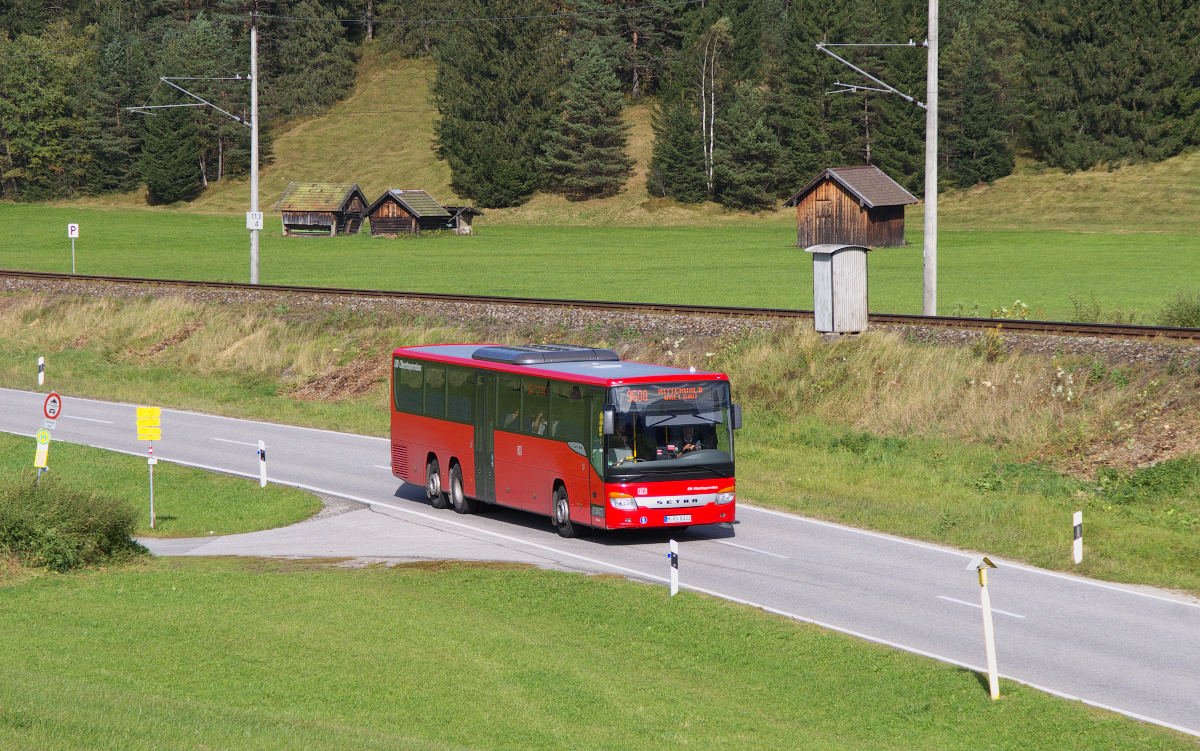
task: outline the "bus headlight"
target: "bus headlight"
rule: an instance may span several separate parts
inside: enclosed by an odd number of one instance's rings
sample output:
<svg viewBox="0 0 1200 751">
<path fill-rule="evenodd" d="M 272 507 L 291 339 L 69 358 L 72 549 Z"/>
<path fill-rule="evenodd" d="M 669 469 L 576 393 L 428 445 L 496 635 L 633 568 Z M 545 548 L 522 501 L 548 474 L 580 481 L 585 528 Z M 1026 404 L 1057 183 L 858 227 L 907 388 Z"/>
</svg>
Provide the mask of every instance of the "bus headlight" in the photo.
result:
<svg viewBox="0 0 1200 751">
<path fill-rule="evenodd" d="M 716 497 L 716 505 L 722 505 L 732 503 L 735 499 L 735 493 L 731 490 L 727 491 L 719 492 Z"/>
<path fill-rule="evenodd" d="M 631 495 L 617 492 L 610 492 L 608 496 L 610 504 L 613 508 L 623 510 L 637 510 L 637 502 Z"/>
</svg>

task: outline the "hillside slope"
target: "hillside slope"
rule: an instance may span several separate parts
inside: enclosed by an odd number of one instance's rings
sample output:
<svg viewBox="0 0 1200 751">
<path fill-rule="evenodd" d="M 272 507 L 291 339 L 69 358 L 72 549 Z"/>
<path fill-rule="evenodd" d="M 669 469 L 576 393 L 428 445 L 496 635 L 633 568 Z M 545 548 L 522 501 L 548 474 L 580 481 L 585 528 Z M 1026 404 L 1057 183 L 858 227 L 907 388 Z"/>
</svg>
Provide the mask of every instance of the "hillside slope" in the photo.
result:
<svg viewBox="0 0 1200 751">
<path fill-rule="evenodd" d="M 323 182 L 357 182 L 372 200 L 388 188 L 423 188 L 445 204 L 461 201 L 450 190 L 450 169 L 432 151 L 432 128 L 437 114 L 427 95 L 434 71 L 431 61 L 406 59 L 369 50 L 360 63 L 355 93 L 324 115 L 295 122 L 275 137 L 273 162 L 262 171 L 260 205 L 268 213 L 290 181 Z M 1194 217 L 1200 205 L 1200 152 L 1191 152 L 1162 162 L 1066 174 L 1059 170 L 1039 170 L 1026 163 L 1012 176 L 965 191 L 951 191 L 940 196 L 941 230 L 1052 230 L 1118 232 L 1200 232 Z M 487 211 L 485 222 L 493 224 L 653 226 L 710 225 L 741 221 L 786 225 L 795 220 L 787 208 L 756 215 L 726 211 L 712 202 L 690 207 L 648 194 L 644 175 L 651 153 L 651 104 L 641 103 L 628 107 L 625 115 L 631 124 L 629 153 L 636 161 L 634 174 L 618 196 L 573 203 L 559 196 L 539 193 L 523 206 Z M 239 215 L 249 204 L 247 179 L 216 183 L 186 207 L 156 210 Z M 62 204 L 121 208 L 147 207 L 142 193 L 84 199 Z M 922 228 L 923 206 L 908 208 L 909 232 Z"/>
</svg>

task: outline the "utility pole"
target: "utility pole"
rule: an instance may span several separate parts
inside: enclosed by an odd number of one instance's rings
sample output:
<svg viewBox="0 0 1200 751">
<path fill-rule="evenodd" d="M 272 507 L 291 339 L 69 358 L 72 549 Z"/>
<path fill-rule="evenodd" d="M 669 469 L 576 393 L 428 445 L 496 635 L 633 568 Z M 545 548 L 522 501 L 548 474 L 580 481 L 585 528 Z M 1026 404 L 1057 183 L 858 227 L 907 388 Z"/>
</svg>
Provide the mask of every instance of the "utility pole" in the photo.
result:
<svg viewBox="0 0 1200 751">
<path fill-rule="evenodd" d="M 926 135 L 925 193 L 924 197 L 925 203 L 923 243 L 924 247 L 923 300 L 922 314 L 926 316 L 937 316 L 937 93 L 938 71 L 938 0 L 929 0 L 927 52 Z"/>
<path fill-rule="evenodd" d="M 257 75 L 257 17 L 252 14 L 250 35 L 251 43 L 250 68 L 251 100 L 251 171 L 250 188 L 251 192 L 250 207 L 251 213 L 257 216 L 259 211 L 259 138 L 258 98 Z M 259 229 L 250 229 L 251 265 L 250 280 L 251 284 L 259 284 Z"/>
</svg>

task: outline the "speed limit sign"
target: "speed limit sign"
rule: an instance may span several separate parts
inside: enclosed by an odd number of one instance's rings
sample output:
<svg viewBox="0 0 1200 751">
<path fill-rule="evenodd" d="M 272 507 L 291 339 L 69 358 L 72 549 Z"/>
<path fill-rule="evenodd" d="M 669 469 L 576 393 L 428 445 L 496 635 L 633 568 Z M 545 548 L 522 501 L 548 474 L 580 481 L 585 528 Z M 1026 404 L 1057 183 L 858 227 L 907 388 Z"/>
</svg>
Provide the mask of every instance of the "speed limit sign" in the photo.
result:
<svg viewBox="0 0 1200 751">
<path fill-rule="evenodd" d="M 56 393 L 52 393 L 47 396 L 44 405 L 44 413 L 47 420 L 55 420 L 61 413 L 62 404 L 60 396 Z"/>
</svg>

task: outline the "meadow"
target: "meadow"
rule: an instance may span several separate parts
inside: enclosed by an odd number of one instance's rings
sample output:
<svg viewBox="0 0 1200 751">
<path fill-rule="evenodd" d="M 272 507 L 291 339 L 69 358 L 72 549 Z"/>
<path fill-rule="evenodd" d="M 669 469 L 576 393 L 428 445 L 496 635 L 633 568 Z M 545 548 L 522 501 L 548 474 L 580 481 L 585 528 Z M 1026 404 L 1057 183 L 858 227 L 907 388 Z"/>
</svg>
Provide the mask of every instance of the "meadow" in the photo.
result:
<svg viewBox="0 0 1200 751">
<path fill-rule="evenodd" d="M 339 567 L 332 561 L 257 561 L 238 559 L 163 559 L 98 571 L 38 578 L 0 592 L 0 746 L 16 750 L 195 748 L 282 749 L 639 749 L 652 748 L 795 749 L 1174 749 L 1195 748 L 1193 739 L 1004 681 L 1000 701 L 990 702 L 984 681 L 971 672 L 726 602 L 606 576 L 588 576 L 505 565 L 438 563 L 362 569 Z"/>
<path fill-rule="evenodd" d="M 294 284 L 467 294 L 811 309 L 812 301 L 811 256 L 794 247 L 794 225 L 750 220 L 738 224 L 658 227 L 488 225 L 483 216 L 473 237 L 447 235 L 394 239 L 359 236 L 328 238 L 282 237 L 272 219 L 261 241 L 261 281 L 270 284 Z M 1069 321 L 1074 312 L 1070 296 L 1101 299 L 1106 306 L 1150 312 L 1200 276 L 1200 234 L 1093 234 L 1081 232 L 997 230 L 939 233 L 939 312 L 989 315 L 990 311 L 1023 300 L 1037 317 Z M 249 281 L 249 239 L 241 217 L 175 212 L 0 204 L 0 224 L 7 234 L 0 248 L 0 268 L 70 272 L 71 258 L 66 223 L 81 224 L 81 236 L 75 247 L 78 273 L 230 281 Z M 919 313 L 921 308 L 922 240 L 919 224 L 910 224 L 908 247 L 876 250 L 870 256 L 870 307 L 873 312 Z"/>
<path fill-rule="evenodd" d="M 149 526 L 149 479 L 146 458 L 63 442 L 52 442 L 49 455 L 50 477 L 67 486 L 83 492 L 94 492 L 141 510 L 136 535 L 146 537 L 192 537 L 241 533 L 287 525 L 307 518 L 321 509 L 321 502 L 308 492 L 271 484 L 263 490 L 255 481 L 162 462 L 155 467 L 155 493 L 156 529 Z M 31 481 L 34 439 L 0 432 L 0 476 L 6 481 Z"/>
</svg>

